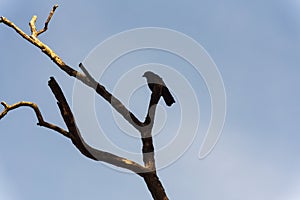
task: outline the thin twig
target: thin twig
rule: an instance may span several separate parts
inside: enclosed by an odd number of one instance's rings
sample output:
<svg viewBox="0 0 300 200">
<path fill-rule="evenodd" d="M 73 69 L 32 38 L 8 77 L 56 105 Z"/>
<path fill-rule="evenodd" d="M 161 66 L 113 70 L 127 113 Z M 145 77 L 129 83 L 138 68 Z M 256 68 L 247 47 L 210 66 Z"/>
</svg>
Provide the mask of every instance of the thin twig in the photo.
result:
<svg viewBox="0 0 300 200">
<path fill-rule="evenodd" d="M 35 103 L 23 101 L 10 105 L 9 106 L 6 102 L 2 102 L 0 103 L 4 106 L 4 110 L 0 113 L 0 120 L 10 111 L 20 107 L 29 107 L 33 109 L 35 113 L 38 120 L 38 121 L 37 125 L 45 127 L 53 130 L 60 133 L 66 137 L 69 137 L 69 133 L 65 130 L 55 125 L 44 121 L 43 117 L 38 107 Z"/>
<path fill-rule="evenodd" d="M 28 35 L 12 22 L 6 18 L 2 16 L 0 20 L 0 22 L 1 22 L 15 30 L 18 34 L 31 43 L 37 47 L 51 59 L 58 67 L 64 71 L 69 75 L 75 77 L 83 82 L 87 82 L 87 81 L 84 74 L 80 73 L 73 69 L 71 67 L 64 63 L 62 59 L 50 48 L 42 42 L 36 37 L 33 37 Z M 31 21 L 32 24 L 34 21 L 34 16 L 33 19 Z M 31 29 L 35 29 L 33 26 Z"/>
<path fill-rule="evenodd" d="M 88 71 L 81 62 L 79 65 L 79 67 L 87 77 L 89 80 L 95 83 L 97 83 L 97 82 L 91 75 Z"/>
<path fill-rule="evenodd" d="M 36 38 L 37 36 L 37 32 L 35 22 L 36 24 L 37 17 L 35 14 L 30 21 L 29 24 L 29 25 L 31 32 L 31 36 L 32 38 Z"/>
<path fill-rule="evenodd" d="M 48 25 L 55 11 L 58 6 L 59 5 L 54 5 L 52 9 L 49 14 L 44 26 L 44 28 L 38 31 L 37 31 L 35 23 L 36 23 L 37 17 L 36 15 L 33 16 L 29 23 L 29 24 L 31 31 L 31 37 L 33 38 L 37 38 L 38 36 L 39 35 L 43 33 L 48 30 Z"/>
<path fill-rule="evenodd" d="M 49 14 L 49 15 L 45 23 L 45 24 L 44 28 L 37 32 L 37 36 L 43 33 L 48 30 L 48 25 L 54 13 L 58 6 L 57 4 L 55 5 L 54 5 L 52 9 Z"/>
</svg>

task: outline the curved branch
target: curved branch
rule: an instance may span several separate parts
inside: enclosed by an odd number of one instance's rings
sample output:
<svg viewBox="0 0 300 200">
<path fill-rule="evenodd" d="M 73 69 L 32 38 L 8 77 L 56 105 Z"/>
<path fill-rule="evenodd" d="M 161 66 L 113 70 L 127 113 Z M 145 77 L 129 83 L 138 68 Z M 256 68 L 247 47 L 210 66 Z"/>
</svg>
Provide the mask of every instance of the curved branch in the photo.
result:
<svg viewBox="0 0 300 200">
<path fill-rule="evenodd" d="M 117 156 L 113 154 L 95 149 L 86 144 L 80 135 L 81 140 L 79 142 L 83 142 L 84 142 L 83 146 L 88 149 L 85 150 L 92 152 L 92 154 L 96 156 L 94 157 L 88 157 L 90 158 L 97 161 L 101 161 L 106 162 L 113 165 L 127 169 L 136 173 L 140 175 L 143 173 L 147 172 L 147 169 L 140 165 L 128 159 Z M 5 116 L 6 116 L 9 111 L 16 109 L 20 107 L 29 107 L 33 109 L 35 113 L 38 120 L 38 125 L 41 126 L 45 127 L 60 133 L 66 137 L 72 139 L 70 140 L 75 140 L 76 137 L 72 136 L 70 133 L 63 129 L 50 123 L 44 121 L 43 117 L 38 107 L 35 103 L 23 101 L 10 105 L 9 106 L 6 102 L 2 102 L 0 103 L 4 106 L 4 110 L 0 113 L 0 120 Z M 79 134 L 79 132 L 74 132 L 76 133 L 71 133 L 74 134 Z M 82 152 L 84 150 L 78 149 Z M 77 140 L 76 143 L 78 143 L 78 142 Z"/>
<path fill-rule="evenodd" d="M 33 109 L 35 113 L 38 120 L 37 125 L 45 127 L 55 131 L 72 140 L 72 142 L 81 153 L 91 159 L 98 161 L 102 161 L 122 168 L 127 169 L 141 176 L 149 171 L 148 169 L 135 162 L 125 158 L 103 151 L 94 148 L 90 146 L 85 142 L 80 133 L 76 125 L 73 115 L 67 102 L 63 94 L 61 89 L 57 83 L 54 78 L 50 78 L 49 85 L 56 98 L 63 118 L 68 128 L 69 132 L 53 124 L 44 121 L 43 117 L 36 103 L 23 101 L 10 105 L 5 102 L 1 102 L 4 108 L 4 109 L 0 114 L 0 120 L 7 115 L 9 111 L 11 111 L 20 107 L 29 107 Z"/>
<path fill-rule="evenodd" d="M 35 113 L 38 120 L 38 121 L 37 125 L 45 127 L 60 133 L 64 136 L 67 137 L 69 137 L 69 133 L 65 130 L 57 126 L 50 123 L 44 121 L 43 117 L 38 107 L 35 103 L 23 101 L 22 101 L 9 106 L 6 102 L 2 102 L 0 103 L 4 106 L 4 110 L 0 113 L 0 120 L 10 111 L 20 107 L 29 107 L 33 109 Z"/>
<path fill-rule="evenodd" d="M 75 119 L 71 110 L 61 89 L 55 79 L 51 77 L 48 84 L 52 91 L 55 97 L 65 123 L 70 133 L 69 136 L 72 142 L 81 153 L 91 159 L 98 161 L 102 161 L 122 168 L 127 169 L 141 176 L 141 174 L 146 173 L 148 169 L 131 160 L 103 151 L 93 148 L 86 143 L 82 137 L 80 132 L 77 127 Z"/>
</svg>

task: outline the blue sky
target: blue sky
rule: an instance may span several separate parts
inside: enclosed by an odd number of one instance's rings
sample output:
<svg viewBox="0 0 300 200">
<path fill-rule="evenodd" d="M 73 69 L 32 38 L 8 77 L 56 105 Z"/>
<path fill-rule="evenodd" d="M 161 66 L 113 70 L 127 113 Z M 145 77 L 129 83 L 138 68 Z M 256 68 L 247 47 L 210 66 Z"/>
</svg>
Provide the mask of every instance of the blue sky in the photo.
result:
<svg viewBox="0 0 300 200">
<path fill-rule="evenodd" d="M 39 38 L 56 51 L 69 65 L 77 67 L 94 47 L 107 38 L 122 31 L 134 28 L 154 26 L 177 30 L 193 38 L 205 48 L 217 65 L 224 81 L 227 97 L 227 118 L 221 138 L 212 153 L 202 161 L 198 159 L 199 150 L 209 118 L 209 95 L 201 78 L 193 76 L 193 71 L 188 68 L 182 71 L 187 77 L 194 89 L 198 89 L 198 96 L 202 113 L 199 132 L 192 144 L 182 157 L 171 165 L 158 172 L 170 199 L 186 199 L 263 200 L 267 199 L 280 200 L 294 200 L 300 198 L 300 156 L 300 125 L 300 94 L 298 89 L 300 70 L 300 0 L 270 1 L 233 1 L 169 1 L 131 1 L 127 2 L 109 1 L 88 2 L 84 1 L 29 1 L 0 0 L 0 15 L 8 18 L 28 33 L 28 23 L 34 13 L 38 16 L 37 26 L 41 26 L 53 5 L 57 3 L 59 7 L 50 24 L 50 29 Z M 120 199 L 126 195 L 126 199 L 152 199 L 140 177 L 114 170 L 100 163 L 91 161 L 82 156 L 69 141 L 52 131 L 36 126 L 36 120 L 31 109 L 21 109 L 10 113 L 0 123 L 0 199 L 14 200 L 49 199 Z M 23 100 L 36 102 L 47 120 L 63 126 L 54 98 L 47 85 L 50 76 L 54 76 L 61 85 L 68 100 L 72 102 L 74 80 L 62 73 L 48 58 L 6 26 L 0 25 L 1 60 L 0 99 L 10 104 Z M 134 66 L 148 62 L 159 62 L 173 65 L 185 63 L 165 53 L 157 52 L 137 52 L 116 62 L 111 73 L 118 72 L 119 65 Z M 107 104 L 99 98 L 97 108 L 102 108 L 108 128 L 111 123 L 106 117 L 111 112 Z M 113 77 L 103 78 L 103 83 L 111 91 L 120 74 L 116 73 Z M 133 151 L 138 151 L 141 144 L 131 142 L 124 137 L 126 147 Z M 143 104 L 133 109 L 139 117 L 143 117 Z M 167 138 L 158 137 L 157 146 Z M 173 115 L 177 114 L 171 109 L 165 110 Z M 143 90 L 138 90 L 137 95 L 143 95 Z"/>
</svg>

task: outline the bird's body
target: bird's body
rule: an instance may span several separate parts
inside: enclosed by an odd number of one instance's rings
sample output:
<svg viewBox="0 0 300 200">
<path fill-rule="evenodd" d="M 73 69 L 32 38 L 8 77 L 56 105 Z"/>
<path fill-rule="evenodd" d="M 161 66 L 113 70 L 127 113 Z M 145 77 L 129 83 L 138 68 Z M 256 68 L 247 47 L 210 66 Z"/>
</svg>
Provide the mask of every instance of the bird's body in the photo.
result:
<svg viewBox="0 0 300 200">
<path fill-rule="evenodd" d="M 147 80 L 148 86 L 152 92 L 154 92 L 154 88 L 157 87 L 159 87 L 161 92 L 160 96 L 161 95 L 168 106 L 172 106 L 171 105 L 176 102 L 175 101 L 172 95 L 169 90 L 166 86 L 162 78 L 156 74 L 152 72 L 148 71 L 144 73 L 143 78 L 144 76 Z"/>
</svg>

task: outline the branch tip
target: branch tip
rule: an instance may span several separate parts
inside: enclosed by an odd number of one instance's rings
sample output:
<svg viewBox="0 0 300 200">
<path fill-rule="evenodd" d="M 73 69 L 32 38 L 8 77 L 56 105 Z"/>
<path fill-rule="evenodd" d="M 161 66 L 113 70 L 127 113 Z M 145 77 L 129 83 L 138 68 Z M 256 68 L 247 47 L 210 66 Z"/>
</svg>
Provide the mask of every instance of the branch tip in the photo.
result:
<svg viewBox="0 0 300 200">
<path fill-rule="evenodd" d="M 51 76 L 49 81 L 48 82 L 49 85 L 52 81 L 55 81 L 54 77 L 52 76 Z"/>
<path fill-rule="evenodd" d="M 37 18 L 37 16 L 35 15 L 33 15 L 32 18 L 29 23 L 30 28 L 31 32 L 31 36 L 32 36 L 36 37 L 37 35 L 36 26 L 35 25 Z"/>
<path fill-rule="evenodd" d="M 8 108 L 9 106 L 6 102 L 2 101 L 1 104 L 5 107 L 3 108 Z"/>
<path fill-rule="evenodd" d="M 79 67 L 83 72 L 86 76 L 87 75 L 89 74 L 87 70 L 81 62 L 79 65 Z"/>
<path fill-rule="evenodd" d="M 48 25 L 54 13 L 58 6 L 58 4 L 57 4 L 55 5 L 54 5 L 48 16 L 47 20 L 46 21 L 43 29 L 39 30 L 36 34 L 37 36 L 43 33 L 48 30 Z"/>
<path fill-rule="evenodd" d="M 88 71 L 81 62 L 79 65 L 80 70 L 81 69 L 88 79 L 90 81 L 94 82 L 96 85 L 97 82 L 96 81 L 91 75 Z"/>
<path fill-rule="evenodd" d="M 37 19 L 37 15 L 33 15 L 31 21 L 29 22 L 33 21 L 31 22 L 35 23 Z"/>
</svg>

